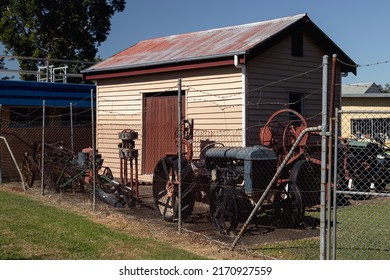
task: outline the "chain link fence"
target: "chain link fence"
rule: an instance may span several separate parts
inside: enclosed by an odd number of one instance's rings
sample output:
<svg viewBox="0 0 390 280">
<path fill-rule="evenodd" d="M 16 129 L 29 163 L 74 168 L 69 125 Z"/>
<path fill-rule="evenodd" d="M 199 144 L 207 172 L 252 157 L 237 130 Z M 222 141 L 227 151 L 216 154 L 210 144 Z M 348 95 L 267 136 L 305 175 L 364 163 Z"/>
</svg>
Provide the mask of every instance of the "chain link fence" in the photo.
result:
<svg viewBox="0 0 390 280">
<path fill-rule="evenodd" d="M 293 139 L 302 132 L 300 120 L 291 121 L 288 112 L 268 126 L 258 146 L 242 147 L 242 129 L 218 129 L 214 130 L 196 129 L 196 124 L 186 120 L 182 126 L 182 146 L 181 173 L 178 172 L 178 126 L 172 130 L 165 127 L 155 127 L 147 132 L 139 125 L 99 122 L 96 126 L 97 135 L 96 144 L 100 149 L 95 152 L 96 159 L 92 160 L 92 135 L 91 122 L 69 121 L 62 115 L 46 115 L 46 119 L 36 117 L 34 122 L 14 123 L 7 118 L 2 118 L 1 135 L 6 138 L 22 172 L 26 188 L 42 188 L 42 194 L 76 192 L 81 194 L 94 192 L 93 182 L 96 181 L 97 206 L 109 204 L 113 212 L 128 207 L 134 215 L 153 217 L 168 225 L 178 223 L 180 229 L 199 234 L 229 246 L 237 239 L 237 246 L 253 249 L 265 244 L 304 238 L 318 237 L 318 218 L 312 218 L 307 215 L 308 208 L 313 207 L 311 211 L 317 211 L 320 184 L 319 161 L 314 156 L 319 151 L 312 145 L 308 145 L 308 137 L 316 137 L 314 130 L 303 138 L 303 144 L 296 145 L 288 157 L 287 153 L 292 147 Z M 2 182 L 20 181 L 20 177 L 8 151 L 2 142 L 1 151 L 1 166 Z M 148 144 L 154 150 L 141 149 Z M 91 174 L 95 165 L 97 174 Z M 36 108 L 40 113 L 44 108 Z"/>
<path fill-rule="evenodd" d="M 196 128 L 196 123 L 191 120 L 184 120 L 181 126 L 182 134 L 182 156 L 180 161 L 178 155 L 178 129 L 170 130 L 163 126 L 157 127 L 145 132 L 140 125 L 130 125 L 103 123 L 97 124 L 99 153 L 111 170 L 114 177 L 121 183 L 125 177 L 137 176 L 136 204 L 153 206 L 153 215 L 169 224 L 177 224 L 179 231 L 183 230 L 198 234 L 226 245 L 255 250 L 266 244 L 310 238 L 318 239 L 319 231 L 320 163 L 320 127 L 309 128 L 298 119 L 291 120 L 291 110 L 283 110 L 265 128 L 261 139 L 257 138 L 258 145 L 242 148 L 242 129 L 205 130 Z M 130 150 L 136 151 L 137 166 L 131 166 L 122 156 Z M 142 218 L 148 210 L 144 209 L 138 212 Z M 122 133 L 130 133 L 135 137 L 131 140 L 130 134 L 124 138 Z M 125 144 L 128 139 L 131 145 Z M 318 244 L 316 251 L 318 257 Z M 119 198 L 112 201 L 118 202 Z"/>
<path fill-rule="evenodd" d="M 29 114 L 21 114 L 17 109 L 1 108 L 1 119 L 0 134 L 3 140 L 0 143 L 0 167 L 1 183 L 11 182 L 24 180 L 25 185 L 24 188 L 29 188 L 41 180 L 41 175 L 48 175 L 39 173 L 43 169 L 40 164 L 44 161 L 47 165 L 51 160 L 50 167 L 55 168 L 57 160 L 61 161 L 60 157 L 66 154 L 72 156 L 86 147 L 91 147 L 92 138 L 91 119 L 91 109 L 85 108 L 73 109 L 74 113 L 69 113 L 69 107 L 42 107 L 31 109 Z M 52 155 L 50 160 L 44 159 L 42 162 L 42 156 Z M 22 179 L 18 171 L 22 171 Z M 46 172 L 50 172 L 49 167 Z M 17 167 L 15 165 L 14 159 L 15 159 Z M 44 142 L 44 150 L 42 147 Z"/>
<path fill-rule="evenodd" d="M 98 150 L 95 156 L 98 208 L 101 203 L 108 203 L 113 211 L 125 208 L 131 209 L 133 215 L 170 225 L 178 224 L 178 229 L 196 233 L 231 247 L 235 246 L 268 254 L 271 247 L 277 244 L 288 247 L 295 242 L 309 242 L 311 248 L 301 247 L 297 248 L 314 252 L 307 255 L 318 258 L 320 227 L 321 160 L 320 149 L 320 127 L 306 128 L 299 119 L 291 120 L 291 112 L 286 111 L 288 117 L 279 116 L 260 130 L 259 146 L 241 147 L 242 131 L 234 129 L 210 130 L 196 129 L 196 123 L 182 122 L 182 159 L 177 160 L 178 129 L 169 130 L 165 127 L 155 128 L 147 133 L 138 125 L 114 124 L 101 122 L 96 125 Z M 336 125 L 334 164 L 329 175 L 336 180 L 336 189 L 329 192 L 329 198 L 327 226 L 329 259 L 388 259 L 390 245 L 388 241 L 390 205 L 389 135 L 388 112 L 362 112 L 340 111 Z M 22 171 L 28 187 L 40 187 L 42 154 L 45 156 L 44 192 L 92 192 L 92 169 L 88 162 L 92 145 L 91 122 L 73 121 L 58 120 L 58 116 L 49 116 L 43 129 L 41 120 L 22 124 L 13 123 L 7 118 L 2 118 L 1 134 L 7 141 Z M 0 145 L 2 182 L 20 181 L 19 175 L 4 141 Z M 141 148 L 148 141 L 157 147 L 151 152 Z M 22 165 L 29 165 L 36 166 L 28 174 Z M 164 146 L 160 139 L 170 143 Z M 42 142 L 46 147 L 42 153 Z M 179 161 L 182 169 L 178 172 Z"/>
<path fill-rule="evenodd" d="M 12 154 L 20 167 L 25 188 L 41 187 L 42 193 L 61 193 L 63 198 L 68 193 L 79 193 L 88 200 L 93 199 L 92 207 L 128 214 L 151 223 L 166 226 L 174 232 L 183 230 L 203 236 L 232 248 L 239 247 L 278 258 L 291 258 L 318 259 L 319 253 L 326 252 L 327 259 L 389 259 L 389 189 L 390 177 L 389 162 L 390 119 L 387 112 L 353 112 L 342 111 L 337 115 L 335 124 L 329 132 L 324 130 L 324 125 L 310 127 L 300 114 L 290 109 L 275 110 L 268 120 L 244 131 L 228 124 L 209 123 L 197 126 L 197 117 L 204 122 L 203 112 L 190 115 L 195 119 L 183 119 L 179 104 L 182 98 L 176 96 L 171 87 L 166 91 L 149 95 L 157 98 L 132 114 L 108 105 L 99 109 L 96 126 L 92 109 L 71 110 L 71 104 L 68 108 L 46 107 L 31 109 L 27 116 L 20 111 L 1 108 L 0 147 L 0 182 L 21 181 Z M 255 145 L 243 146 L 243 134 L 246 141 Z M 328 155 L 323 154 L 324 145 L 328 147 Z M 233 106 L 234 113 L 241 112 L 238 107 Z M 225 113 L 228 107 L 217 107 Z M 323 251 L 324 241 L 327 248 Z"/>
<path fill-rule="evenodd" d="M 390 259 L 390 244 L 389 240 L 390 228 L 389 218 L 390 212 L 390 160 L 389 137 L 390 113 L 386 111 L 350 111 L 342 110 L 338 117 L 338 123 L 341 135 L 338 139 L 335 160 L 337 166 L 336 187 L 333 203 L 334 207 L 333 240 L 333 258 L 342 259 Z"/>
<path fill-rule="evenodd" d="M 204 130 L 188 128 L 183 129 L 182 172 L 178 175 L 177 140 L 177 129 L 173 132 L 163 128 L 153 130 L 152 134 L 142 134 L 142 126 L 115 124 L 97 124 L 99 134 L 98 147 L 99 175 L 97 199 L 113 206 L 112 210 L 139 204 L 150 208 L 134 210 L 135 215 L 149 211 L 155 218 L 175 223 L 179 222 L 179 207 L 181 207 L 181 229 L 199 234 L 230 246 L 235 243 L 239 247 L 264 252 L 270 244 L 285 244 L 299 240 L 311 240 L 317 242 L 314 258 L 318 257 L 320 214 L 320 168 L 319 128 L 312 128 L 297 141 L 290 141 L 294 130 L 299 136 L 302 132 L 299 121 L 277 119 L 263 131 L 263 137 L 257 146 L 241 147 L 241 130 Z M 328 209 L 328 227 L 330 258 L 341 259 L 388 259 L 390 245 L 388 241 L 390 205 L 390 181 L 388 112 L 366 112 L 340 111 L 336 128 L 338 132 L 334 166 L 336 182 L 336 190 L 330 193 L 331 205 Z M 85 171 L 90 169 L 82 164 L 79 153 L 86 147 L 91 147 L 91 122 L 74 124 L 49 118 L 42 134 L 42 122 L 38 121 L 21 125 L 11 124 L 8 119 L 2 119 L 1 135 L 6 138 L 20 167 L 27 158 L 40 167 L 42 135 L 45 139 L 45 169 L 53 177 L 46 184 L 45 192 L 68 191 L 81 191 L 79 182 L 86 182 L 84 191 L 92 191 L 92 186 L 85 179 Z M 1 142 L 1 168 L 2 182 L 21 181 L 6 145 Z M 146 137 L 154 140 L 167 137 L 171 139 L 171 148 L 152 153 L 139 149 Z M 113 184 L 120 184 L 131 175 L 133 179 L 125 184 L 137 189 L 138 196 L 132 200 L 123 193 L 115 194 Z M 122 149 L 137 150 L 136 156 L 138 160 L 133 166 L 126 162 L 127 170 L 123 165 Z M 128 147 L 128 137 L 121 140 L 121 133 L 130 131 L 135 132 L 134 142 Z M 61 174 L 66 163 L 70 158 L 73 167 Z M 41 173 L 35 173 L 35 186 L 39 185 Z M 180 184 L 182 194 L 180 201 L 178 190 Z M 266 132 L 271 132 L 272 138 L 268 138 Z M 58 190 L 58 183 L 65 189 Z"/>
</svg>

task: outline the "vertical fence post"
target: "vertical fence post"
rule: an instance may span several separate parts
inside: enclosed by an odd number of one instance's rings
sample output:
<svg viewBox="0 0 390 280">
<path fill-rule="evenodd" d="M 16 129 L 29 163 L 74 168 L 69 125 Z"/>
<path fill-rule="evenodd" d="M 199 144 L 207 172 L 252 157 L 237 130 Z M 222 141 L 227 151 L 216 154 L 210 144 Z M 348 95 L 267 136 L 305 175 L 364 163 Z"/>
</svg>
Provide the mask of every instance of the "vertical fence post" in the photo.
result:
<svg viewBox="0 0 390 280">
<path fill-rule="evenodd" d="M 333 53 L 332 60 L 331 73 L 330 96 L 329 112 L 328 119 L 329 119 L 328 126 L 328 154 L 327 163 L 328 175 L 326 192 L 327 196 L 327 242 L 326 240 L 327 248 L 326 259 L 330 260 L 331 244 L 331 221 L 332 217 L 331 206 L 331 190 L 332 174 L 333 166 L 332 168 L 333 148 L 332 149 L 333 141 L 333 131 L 334 109 L 335 106 L 334 101 L 335 97 L 336 77 L 336 73 L 337 55 Z"/>
<path fill-rule="evenodd" d="M 322 120 L 321 143 L 321 179 L 320 212 L 320 260 L 324 260 L 326 256 L 326 193 L 327 166 L 327 109 L 328 75 L 328 56 L 324 54 L 323 58 L 323 62 L 322 93 Z"/>
<path fill-rule="evenodd" d="M 95 153 L 96 149 L 95 144 L 95 131 L 94 112 L 94 92 L 92 88 L 91 91 L 91 118 L 92 140 L 92 172 L 93 179 L 92 177 L 93 185 L 93 210 L 96 210 L 96 162 Z"/>
<path fill-rule="evenodd" d="M 1 158 L 1 152 L 0 155 L 0 184 L 3 182 L 2 177 L 2 173 Z M 0 104 L 0 121 L 2 121 L 2 104 Z M 0 132 L 1 130 L 1 124 L 0 126 Z M 24 183 L 23 186 L 25 189 Z"/>
<path fill-rule="evenodd" d="M 42 131 L 41 156 L 41 194 L 44 195 L 44 171 L 45 153 L 45 100 L 43 100 L 42 119 Z"/>
<path fill-rule="evenodd" d="M 71 150 L 73 154 L 74 152 L 74 135 L 73 118 L 73 105 L 71 101 L 70 103 L 70 118 L 71 130 L 70 134 L 71 132 Z"/>
<path fill-rule="evenodd" d="M 339 126 L 339 112 L 338 108 L 335 108 L 335 122 L 334 127 L 335 125 L 334 135 L 335 133 L 334 140 L 334 162 L 333 167 L 334 165 L 333 182 L 334 182 L 333 187 L 333 220 L 332 247 L 332 260 L 336 260 L 336 249 L 337 219 L 337 197 L 338 175 L 338 148 Z"/>
<path fill-rule="evenodd" d="M 179 234 L 181 233 L 182 229 L 182 193 L 181 173 L 182 167 L 181 161 L 182 153 L 182 124 L 181 120 L 182 114 L 182 94 L 181 90 L 182 84 L 182 80 L 178 78 L 178 179 L 178 204 L 179 202 L 178 209 L 178 228 Z"/>
</svg>

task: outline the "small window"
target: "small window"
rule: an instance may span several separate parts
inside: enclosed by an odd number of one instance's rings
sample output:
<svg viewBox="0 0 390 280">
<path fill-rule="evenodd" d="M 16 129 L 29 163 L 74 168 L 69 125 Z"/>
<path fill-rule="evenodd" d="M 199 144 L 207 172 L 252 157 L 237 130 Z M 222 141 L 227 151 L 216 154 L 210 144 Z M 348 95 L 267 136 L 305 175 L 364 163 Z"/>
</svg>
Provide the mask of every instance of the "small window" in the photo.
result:
<svg viewBox="0 0 390 280">
<path fill-rule="evenodd" d="M 382 140 L 389 141 L 390 137 L 390 118 L 369 118 L 365 119 L 351 119 L 351 132 L 356 138 L 361 139 L 378 139 Z"/>
<path fill-rule="evenodd" d="M 291 52 L 292 56 L 299 57 L 303 57 L 303 34 L 300 32 L 296 32 L 298 33 L 293 34 L 291 38 Z"/>
<path fill-rule="evenodd" d="M 290 92 L 289 95 L 289 109 L 291 109 L 297 112 L 302 115 L 303 115 L 303 99 L 304 95 L 303 93 L 295 92 Z"/>
</svg>

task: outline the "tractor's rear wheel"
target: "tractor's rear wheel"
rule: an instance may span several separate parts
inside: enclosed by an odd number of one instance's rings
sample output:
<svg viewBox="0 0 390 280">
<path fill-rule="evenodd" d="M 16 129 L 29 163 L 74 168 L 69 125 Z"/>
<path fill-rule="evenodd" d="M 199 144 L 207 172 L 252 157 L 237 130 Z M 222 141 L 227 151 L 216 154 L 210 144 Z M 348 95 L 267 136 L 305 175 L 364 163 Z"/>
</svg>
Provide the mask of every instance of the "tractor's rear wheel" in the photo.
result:
<svg viewBox="0 0 390 280">
<path fill-rule="evenodd" d="M 305 211 L 304 206 L 302 202 L 301 193 L 298 187 L 295 183 L 290 182 L 286 182 L 280 185 L 280 189 L 275 193 L 274 198 L 274 205 L 275 217 L 278 225 L 284 227 L 288 227 L 297 228 L 303 224 L 304 212 Z"/>
<path fill-rule="evenodd" d="M 211 194 L 210 209 L 210 213 L 211 219 L 215 227 L 219 232 L 223 234 L 230 235 L 233 230 L 235 230 L 238 224 L 238 211 L 237 198 L 234 190 L 230 187 L 217 186 L 211 190 Z"/>
<path fill-rule="evenodd" d="M 171 222 L 175 220 L 179 217 L 179 192 L 178 159 L 170 157 L 165 157 L 158 162 L 154 170 L 153 179 L 153 196 L 156 207 L 163 219 Z M 182 213 L 181 218 L 184 220 L 190 216 L 193 210 L 194 204 L 195 203 L 194 190 L 195 185 L 192 184 L 194 175 L 191 167 L 186 160 L 182 161 L 181 184 L 181 192 L 182 190 L 181 203 Z"/>
</svg>

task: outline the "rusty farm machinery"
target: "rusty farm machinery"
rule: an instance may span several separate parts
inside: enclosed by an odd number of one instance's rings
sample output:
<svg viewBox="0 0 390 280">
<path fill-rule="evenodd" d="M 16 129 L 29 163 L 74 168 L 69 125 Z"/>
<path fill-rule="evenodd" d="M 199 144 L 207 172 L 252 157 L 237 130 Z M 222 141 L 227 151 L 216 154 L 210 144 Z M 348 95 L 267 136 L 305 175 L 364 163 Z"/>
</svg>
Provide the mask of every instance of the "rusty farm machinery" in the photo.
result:
<svg viewBox="0 0 390 280">
<path fill-rule="evenodd" d="M 301 133 L 307 128 L 306 122 L 301 115 L 294 111 L 288 109 L 274 113 L 260 132 L 261 145 L 246 147 L 227 147 L 220 143 L 212 143 L 202 148 L 199 155 L 199 159 L 192 159 L 192 153 L 191 139 L 183 137 L 183 142 L 187 148 L 187 154 L 181 158 L 182 171 L 179 175 L 177 168 L 179 160 L 177 155 L 169 155 L 161 159 L 156 165 L 153 178 L 153 193 L 157 209 L 165 220 L 170 221 L 177 219 L 178 213 L 178 186 L 180 181 L 182 192 L 182 218 L 187 218 L 192 212 L 196 200 L 209 205 L 210 218 L 217 230 L 222 233 L 228 233 L 236 229 L 237 225 L 247 219 L 257 201 L 261 196 L 274 175 L 278 167 L 283 161 Z M 282 173 L 272 187 L 267 196 L 267 202 L 262 211 L 272 217 L 274 223 L 297 227 L 303 223 L 305 207 L 311 206 L 319 201 L 320 181 L 320 161 L 310 155 L 317 148 L 312 146 L 310 152 L 308 146 L 309 135 L 305 134 L 297 144 Z M 289 114 L 287 123 L 277 120 L 280 115 Z M 264 215 L 259 212 L 258 217 Z"/>
<path fill-rule="evenodd" d="M 152 194 L 155 207 L 165 221 L 177 221 L 181 207 L 181 218 L 185 220 L 191 216 L 197 202 L 206 205 L 209 218 L 218 232 L 228 234 L 236 229 L 240 223 L 246 222 L 248 218 L 253 216 L 252 222 L 257 225 L 263 224 L 274 227 L 287 227 L 298 228 L 305 225 L 305 210 L 320 204 L 321 172 L 321 162 L 320 127 L 309 127 L 301 114 L 289 109 L 284 109 L 274 113 L 259 131 L 260 145 L 243 147 L 227 146 L 221 142 L 196 140 L 202 144 L 197 152 L 193 151 L 194 139 L 193 121 L 183 120 L 181 128 L 181 144 L 184 148 L 180 158 L 177 154 L 169 154 L 159 160 L 154 169 L 152 185 Z M 119 140 L 120 178 L 116 181 L 109 167 L 104 167 L 101 155 L 89 147 L 76 154 L 65 148 L 62 142 L 44 143 L 44 163 L 42 169 L 42 145 L 38 143 L 31 145 L 32 152 L 25 153 L 21 165 L 26 187 L 31 187 L 39 176 L 43 173 L 44 185 L 58 192 L 73 191 L 83 192 L 93 184 L 95 178 L 97 197 L 108 204 L 119 207 L 134 206 L 138 198 L 138 151 L 135 147 L 135 141 L 138 137 L 138 133 L 129 129 L 118 133 Z M 338 144 L 342 148 L 338 150 L 339 164 L 333 168 L 338 170 L 337 188 L 352 189 L 359 191 L 368 191 L 374 186 L 379 193 L 390 184 L 390 158 L 384 144 L 377 141 L 365 142 L 339 138 Z M 262 201 L 261 208 L 257 207 L 258 201 Z"/>
<path fill-rule="evenodd" d="M 32 152 L 25 152 L 21 164 L 21 169 L 26 188 L 31 188 L 36 180 L 43 174 L 43 187 L 53 189 L 57 192 L 75 191 L 84 193 L 87 188 L 91 189 L 95 177 L 96 191 L 96 196 L 102 201 L 117 207 L 133 206 L 138 196 L 138 175 L 137 171 L 138 165 L 138 152 L 134 147 L 134 140 L 138 137 L 137 133 L 131 130 L 125 130 L 118 134 L 122 141 L 119 145 L 120 165 L 121 176 L 120 181 L 115 180 L 111 168 L 103 165 L 104 160 L 98 152 L 93 153 L 93 149 L 89 147 L 84 149 L 76 155 L 71 150 L 67 149 L 61 141 L 52 143 L 45 143 L 43 151 L 41 143 L 35 143 L 31 146 Z M 42 165 L 42 153 L 44 158 Z M 128 176 L 130 171 L 130 181 Z"/>
<path fill-rule="evenodd" d="M 153 195 L 156 207 L 163 219 L 169 221 L 177 220 L 179 210 L 178 193 L 181 186 L 181 218 L 186 219 L 193 213 L 195 202 L 206 203 L 209 207 L 209 216 L 216 230 L 223 234 L 228 234 L 236 229 L 239 223 L 245 222 L 263 195 L 265 199 L 260 211 L 256 213 L 252 222 L 257 224 L 266 221 L 270 226 L 298 228 L 305 225 L 305 210 L 320 203 L 321 175 L 321 154 L 320 127 L 309 128 L 303 116 L 290 109 L 283 109 L 274 113 L 260 130 L 260 145 L 244 147 L 228 147 L 221 143 L 212 143 L 202 148 L 197 159 L 193 159 L 192 140 L 192 126 L 185 127 L 182 141 L 187 152 L 179 159 L 177 155 L 167 155 L 156 164 L 153 176 Z M 389 158 L 378 161 L 377 157 L 378 153 L 384 154 L 383 149 L 357 155 L 356 150 L 378 147 L 377 143 L 356 147 L 356 143 L 347 140 L 342 156 L 344 163 L 341 167 L 341 173 L 344 180 L 359 180 L 358 174 L 371 165 L 371 176 L 381 188 L 390 182 L 390 176 L 385 180 L 380 176 L 384 171 L 388 175 Z M 180 160 L 181 166 L 181 173 L 177 170 Z M 273 176 L 281 169 L 274 182 Z"/>
</svg>

